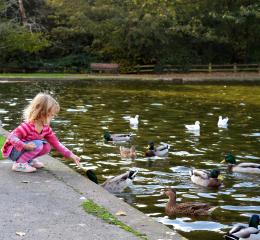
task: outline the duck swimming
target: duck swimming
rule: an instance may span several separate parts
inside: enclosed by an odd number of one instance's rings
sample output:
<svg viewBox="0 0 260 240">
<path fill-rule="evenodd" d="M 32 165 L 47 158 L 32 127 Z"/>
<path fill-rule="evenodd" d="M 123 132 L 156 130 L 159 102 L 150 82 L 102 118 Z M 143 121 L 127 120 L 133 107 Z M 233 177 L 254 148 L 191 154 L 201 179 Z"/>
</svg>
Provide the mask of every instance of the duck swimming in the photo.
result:
<svg viewBox="0 0 260 240">
<path fill-rule="evenodd" d="M 103 183 L 99 185 L 103 187 L 103 188 L 112 193 L 118 193 L 122 192 L 125 188 L 132 184 L 133 181 L 138 171 L 137 169 L 133 170 L 130 170 L 125 173 L 119 175 L 108 179 Z M 98 180 L 95 174 L 92 170 L 87 170 L 86 174 L 89 179 L 97 184 L 98 184 Z"/>
<path fill-rule="evenodd" d="M 210 171 L 197 169 L 193 169 L 191 170 L 190 171 L 191 181 L 196 184 L 205 187 L 218 187 L 223 183 L 218 179 L 220 172 L 221 171 L 214 169 Z"/>
<path fill-rule="evenodd" d="M 184 215 L 203 216 L 209 215 L 218 207 L 213 207 L 210 205 L 206 203 L 192 202 L 179 203 L 178 205 L 176 202 L 176 190 L 173 188 L 165 190 L 165 194 L 169 197 L 169 200 L 167 204 L 166 203 L 165 211 L 168 216 Z"/>
<path fill-rule="evenodd" d="M 168 151 L 170 147 L 169 145 L 165 143 L 160 143 L 162 144 L 156 147 L 155 148 L 154 143 L 152 140 L 150 143 L 149 141 L 148 149 L 145 153 L 146 158 L 147 157 L 151 157 L 156 156 L 162 157 L 168 154 Z"/>
<path fill-rule="evenodd" d="M 224 160 L 220 163 L 227 163 L 228 165 L 228 169 L 232 171 L 233 172 L 249 173 L 252 174 L 260 174 L 260 164 L 254 163 L 242 163 L 236 164 L 236 160 L 234 156 L 230 153 L 228 153 L 227 155 L 226 153 Z"/>
<path fill-rule="evenodd" d="M 116 142 L 116 141 L 121 142 L 130 141 L 132 136 L 132 134 L 131 133 L 127 134 L 110 134 L 110 133 L 106 131 L 104 134 L 104 138 L 106 141 L 110 141 L 111 143 L 111 141 Z"/>
<path fill-rule="evenodd" d="M 219 116 L 218 124 L 217 124 L 219 128 L 226 128 L 227 127 L 229 118 L 227 117 L 223 119 L 222 120 L 222 116 Z"/>
<path fill-rule="evenodd" d="M 185 125 L 186 129 L 190 131 L 200 131 L 200 122 L 198 121 L 196 121 L 194 125 Z"/>
<path fill-rule="evenodd" d="M 243 225 L 239 224 L 235 225 L 229 232 L 229 233 L 225 235 L 225 239 L 228 240 L 241 240 L 245 239 L 252 240 L 259 240 L 260 238 L 260 232 L 258 229 L 259 220 L 259 216 L 255 214 L 251 216 L 249 222 L 249 226 L 247 227 Z"/>
<path fill-rule="evenodd" d="M 127 148 L 123 146 L 120 146 L 120 153 L 121 157 L 126 158 L 130 158 L 135 159 L 136 157 L 136 153 L 135 146 L 131 146 L 131 148 Z"/>
</svg>

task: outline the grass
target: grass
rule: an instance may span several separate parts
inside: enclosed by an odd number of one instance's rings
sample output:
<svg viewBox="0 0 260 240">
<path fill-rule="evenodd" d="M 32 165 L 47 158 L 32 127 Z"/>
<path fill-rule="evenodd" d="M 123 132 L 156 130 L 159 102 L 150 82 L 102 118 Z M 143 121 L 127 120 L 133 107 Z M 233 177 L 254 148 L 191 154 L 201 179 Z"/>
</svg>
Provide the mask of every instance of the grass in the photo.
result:
<svg viewBox="0 0 260 240">
<path fill-rule="evenodd" d="M 4 143 L 5 139 L 4 137 L 0 135 L 0 149 L 1 149 Z M 4 159 L 3 158 L 1 151 L 0 154 L 0 160 Z"/>
<path fill-rule="evenodd" d="M 86 200 L 88 201 L 83 202 L 82 206 L 86 212 L 104 220 L 106 222 L 117 226 L 124 230 L 132 233 L 137 236 L 141 239 L 147 240 L 148 238 L 143 234 L 142 234 L 128 226 L 120 221 L 107 210 L 104 208 L 98 205 L 91 200 Z"/>
</svg>

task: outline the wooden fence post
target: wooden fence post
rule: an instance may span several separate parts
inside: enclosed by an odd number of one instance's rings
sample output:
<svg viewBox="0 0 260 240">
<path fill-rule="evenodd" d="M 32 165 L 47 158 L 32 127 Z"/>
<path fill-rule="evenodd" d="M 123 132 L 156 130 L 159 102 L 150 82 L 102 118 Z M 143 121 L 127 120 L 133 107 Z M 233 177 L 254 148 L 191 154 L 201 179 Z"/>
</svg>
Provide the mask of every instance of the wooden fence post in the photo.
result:
<svg viewBox="0 0 260 240">
<path fill-rule="evenodd" d="M 212 64 L 210 62 L 208 65 L 208 72 L 211 73 L 212 71 Z"/>
<path fill-rule="evenodd" d="M 237 64 L 235 62 L 233 65 L 233 72 L 237 73 L 235 72 L 237 72 Z"/>
</svg>

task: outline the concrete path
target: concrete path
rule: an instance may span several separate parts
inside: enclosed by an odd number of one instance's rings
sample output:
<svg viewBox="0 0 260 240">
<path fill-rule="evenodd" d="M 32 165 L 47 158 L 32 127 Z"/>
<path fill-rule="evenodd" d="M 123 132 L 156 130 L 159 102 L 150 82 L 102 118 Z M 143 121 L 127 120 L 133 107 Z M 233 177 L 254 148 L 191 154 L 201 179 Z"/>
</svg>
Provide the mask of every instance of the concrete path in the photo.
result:
<svg viewBox="0 0 260 240">
<path fill-rule="evenodd" d="M 117 216 L 118 219 L 134 229 L 146 235 L 147 239 L 173 239 L 178 240 L 183 238 L 175 232 L 167 227 L 155 221 L 105 190 L 101 187 L 93 183 L 58 160 L 48 156 L 40 158 L 46 165 L 44 170 L 39 170 L 35 173 L 26 174 L 11 171 L 12 162 L 8 160 L 0 160 L 0 239 L 3 240 L 68 240 L 89 240 L 109 240 L 126 239 L 128 240 L 141 239 L 132 233 L 125 231 L 118 227 L 107 223 L 100 219 L 85 212 L 81 205 L 85 198 L 91 199 L 96 203 L 104 207 L 114 215 L 120 210 L 125 212 L 127 216 Z M 26 234 L 23 236 L 16 235 L 18 231 Z"/>
</svg>

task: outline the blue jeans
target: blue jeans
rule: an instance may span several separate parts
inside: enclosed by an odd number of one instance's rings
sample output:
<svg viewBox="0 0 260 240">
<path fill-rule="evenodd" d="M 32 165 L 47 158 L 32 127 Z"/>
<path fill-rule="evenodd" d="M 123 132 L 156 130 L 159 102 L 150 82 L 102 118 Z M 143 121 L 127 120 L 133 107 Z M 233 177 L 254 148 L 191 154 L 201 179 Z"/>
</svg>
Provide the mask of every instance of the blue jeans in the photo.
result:
<svg viewBox="0 0 260 240">
<path fill-rule="evenodd" d="M 27 151 L 29 150 L 27 150 L 17 151 L 14 146 L 8 158 L 13 161 L 17 161 L 22 154 Z M 27 141 L 23 142 L 26 143 L 33 142 L 36 146 L 36 148 L 40 146 L 42 144 L 46 143 L 46 140 L 32 140 L 31 141 Z M 30 160 L 29 162 L 30 164 L 32 160 Z"/>
</svg>

